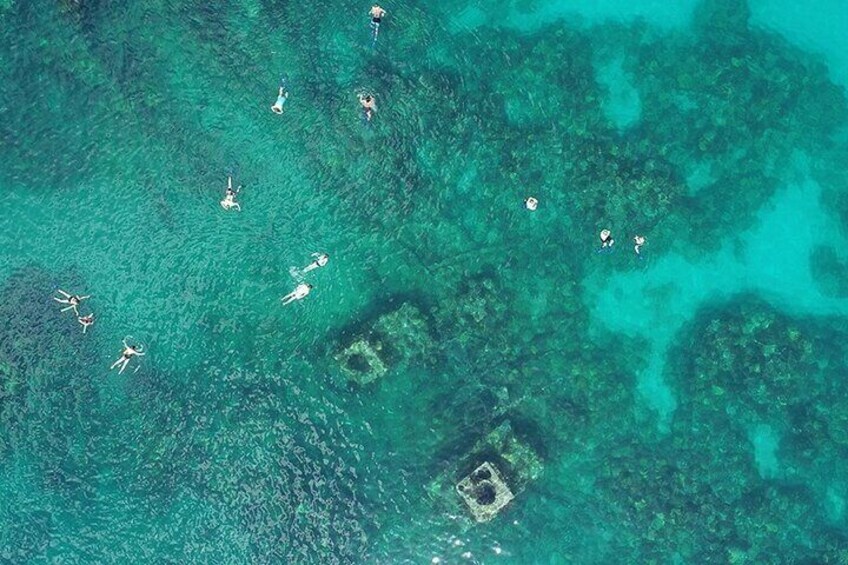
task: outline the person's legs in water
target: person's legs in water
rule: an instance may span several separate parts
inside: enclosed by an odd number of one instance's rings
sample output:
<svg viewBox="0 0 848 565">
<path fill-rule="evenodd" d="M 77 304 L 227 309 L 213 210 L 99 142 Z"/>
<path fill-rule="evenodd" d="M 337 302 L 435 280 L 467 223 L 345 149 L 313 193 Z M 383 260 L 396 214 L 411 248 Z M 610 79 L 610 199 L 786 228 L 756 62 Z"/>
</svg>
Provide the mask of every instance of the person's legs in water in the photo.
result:
<svg viewBox="0 0 848 565">
<path fill-rule="evenodd" d="M 285 90 L 283 86 L 280 86 L 277 99 L 271 108 L 274 113 L 279 114 L 283 114 L 283 107 L 289 94 Z"/>
<path fill-rule="evenodd" d="M 78 295 L 73 295 L 64 291 L 58 288 L 56 292 L 61 293 L 62 297 L 52 297 L 54 301 L 55 301 L 61 304 L 67 304 L 72 306 L 61 310 L 61 311 L 65 311 L 77 306 L 84 300 L 90 298 L 91 295 L 86 295 L 82 296 Z"/>
<path fill-rule="evenodd" d="M 119 373 L 120 374 L 122 374 L 126 368 L 131 358 L 132 357 L 128 357 L 126 358 L 125 358 L 120 368 Z"/>
<path fill-rule="evenodd" d="M 60 309 L 60 312 L 64 312 L 69 310 L 73 310 L 77 315 L 79 315 L 78 308 L 78 302 L 73 302 L 73 298 L 72 301 L 69 306 L 68 306 L 64 308 Z"/>
<path fill-rule="evenodd" d="M 234 208 L 239 212 L 241 211 L 240 204 L 231 199 L 226 199 L 222 201 L 221 200 L 221 204 L 224 209 L 228 211 Z"/>
<path fill-rule="evenodd" d="M 54 300 L 60 303 L 67 304 L 69 303 L 69 299 L 73 296 L 61 289 L 57 289 L 57 292 L 62 295 L 63 298 L 53 297 L 53 301 Z"/>
</svg>

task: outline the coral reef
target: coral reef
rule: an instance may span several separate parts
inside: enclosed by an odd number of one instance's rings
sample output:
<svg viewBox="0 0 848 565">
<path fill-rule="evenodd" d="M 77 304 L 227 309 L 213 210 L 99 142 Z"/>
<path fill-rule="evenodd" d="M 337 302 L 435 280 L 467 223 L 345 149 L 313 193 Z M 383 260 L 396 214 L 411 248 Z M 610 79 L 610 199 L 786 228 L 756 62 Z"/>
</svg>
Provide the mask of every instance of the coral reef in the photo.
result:
<svg viewBox="0 0 848 565">
<path fill-rule="evenodd" d="M 740 417 L 767 420 L 784 414 L 787 407 L 800 402 L 807 402 L 810 394 L 817 390 L 822 377 L 817 367 L 825 352 L 816 350 L 810 336 L 805 334 L 795 322 L 750 298 L 739 298 L 736 305 L 726 306 L 688 338 L 680 374 L 690 376 L 683 383 L 681 403 L 697 403 L 697 410 L 720 412 L 730 410 Z"/>
<path fill-rule="evenodd" d="M 629 336 L 593 334 L 583 281 L 587 272 L 634 269 L 633 254 L 592 255 L 599 227 L 611 227 L 622 242 L 643 232 L 656 247 L 697 257 L 750 226 L 776 188 L 797 174 L 792 157 L 809 154 L 835 217 L 848 224 L 844 172 L 845 148 L 846 99 L 819 59 L 752 25 L 744 0 L 703 0 L 685 31 L 609 21 L 586 28 L 567 19 L 529 31 L 502 27 L 494 14 L 472 31 L 420 2 L 393 13 L 373 49 L 366 21 L 303 17 L 301 5 L 271 0 L 227 3 L 0 0 L 0 78 L 7 89 L 0 127 L 3 188 L 37 193 L 115 181 L 115 191 L 140 189 L 171 233 L 196 225 L 171 208 L 173 202 L 206 202 L 227 167 L 239 160 L 267 198 L 288 202 L 286 221 L 316 239 L 345 240 L 373 302 L 392 306 L 361 317 L 344 313 L 313 329 L 317 345 L 307 361 L 291 349 L 254 347 L 252 334 L 233 332 L 227 348 L 241 348 L 241 371 L 213 361 L 167 374 L 153 367 L 121 385 L 95 385 L 91 367 L 102 366 L 96 334 L 83 343 L 75 326 L 49 303 L 51 275 L 34 268 L 15 273 L 0 292 L 0 457 L 9 476 L 20 464 L 34 485 L 3 509 L 0 560 L 114 561 L 113 546 L 141 560 L 228 559 L 235 562 L 391 562 L 420 559 L 422 546 L 392 544 L 412 537 L 441 538 L 439 515 L 494 515 L 477 507 L 474 481 L 505 489 L 490 507 L 520 518 L 527 530 L 496 519 L 484 527 L 501 537 L 514 536 L 516 562 L 592 562 L 600 551 L 608 562 L 846 562 L 844 461 L 848 456 L 848 392 L 844 383 L 846 329 L 843 318 L 801 319 L 747 296 L 703 309 L 676 339 L 665 376 L 679 400 L 669 434 L 661 437 L 635 391 L 635 374 L 648 363 L 645 344 Z M 641 103 L 641 115 L 620 132 L 605 115 L 606 88 L 595 80 L 598 59 L 619 61 Z M 810 263 L 818 285 L 830 297 L 845 297 L 844 261 L 837 248 L 816 249 Z M 273 123 L 263 101 L 273 94 L 282 61 L 292 80 L 291 114 Z M 354 93 L 373 89 L 381 108 L 370 126 L 362 123 Z M 531 216 L 519 204 L 529 190 L 540 197 L 539 211 Z M 269 344 L 291 328 L 261 322 Z M 314 13 L 338 13 L 338 2 L 317 0 Z M 509 12 L 507 1 L 473 8 Z M 334 334 L 337 320 L 353 319 L 353 326 Z M 68 554 L 48 556 L 55 538 Z M 433 497 L 417 506 L 422 482 Z M 533 553 L 544 543 L 554 547 L 550 556 Z M 325 386 L 338 373 L 346 387 Z M 243 233 L 250 239 L 261 229 L 252 223 Z M 227 325 L 207 345 L 215 351 Z M 470 486 L 464 503 L 456 483 Z M 774 437 L 758 445 L 764 428 Z"/>
<path fill-rule="evenodd" d="M 748 295 L 703 309 L 679 338 L 667 373 L 679 394 L 670 437 L 615 447 L 603 467 L 599 486 L 613 504 L 620 504 L 626 516 L 624 523 L 637 542 L 642 559 L 668 559 L 672 546 L 683 558 L 743 562 L 779 561 L 789 552 L 796 558 L 838 562 L 846 544 L 843 534 L 815 525 L 827 522 L 821 502 L 829 485 L 820 481 L 823 471 L 835 469 L 846 454 L 843 432 L 832 433 L 846 422 L 845 385 L 838 376 L 846 350 L 831 344 L 844 341 L 846 325 L 793 318 Z M 761 460 L 751 431 L 764 422 L 782 436 L 769 469 Z"/>
</svg>

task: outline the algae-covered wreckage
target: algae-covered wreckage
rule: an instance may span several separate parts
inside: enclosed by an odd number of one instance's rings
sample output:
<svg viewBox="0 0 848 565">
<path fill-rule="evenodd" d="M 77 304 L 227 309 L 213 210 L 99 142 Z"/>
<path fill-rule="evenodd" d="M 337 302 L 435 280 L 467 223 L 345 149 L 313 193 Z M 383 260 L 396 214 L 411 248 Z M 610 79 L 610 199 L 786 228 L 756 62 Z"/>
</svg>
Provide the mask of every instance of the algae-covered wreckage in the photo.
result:
<svg viewBox="0 0 848 565">
<path fill-rule="evenodd" d="M 515 433 L 510 420 L 505 420 L 482 438 L 463 456 L 437 477 L 428 485 L 427 490 L 434 505 L 451 514 L 468 514 L 478 523 L 490 521 L 502 512 L 528 485 L 542 474 L 544 466 L 541 459 L 533 448 Z M 470 519 L 463 522 L 469 527 L 472 523 Z"/>
</svg>

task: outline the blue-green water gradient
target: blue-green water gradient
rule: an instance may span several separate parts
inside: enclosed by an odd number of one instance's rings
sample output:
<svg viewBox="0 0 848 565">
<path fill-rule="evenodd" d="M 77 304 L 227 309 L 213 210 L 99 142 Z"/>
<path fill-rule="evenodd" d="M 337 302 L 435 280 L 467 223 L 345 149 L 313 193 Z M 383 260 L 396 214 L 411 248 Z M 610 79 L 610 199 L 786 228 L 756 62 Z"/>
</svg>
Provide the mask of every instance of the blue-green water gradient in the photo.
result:
<svg viewBox="0 0 848 565">
<path fill-rule="evenodd" d="M 306 6 L 280 0 L 100 2 L 93 0 L 0 0 L 0 219 L 0 529 L 2 563 L 840 563 L 848 559 L 845 506 L 848 495 L 848 252 L 848 7 L 844 0 L 797 2 L 746 0 L 459 2 L 448 5 L 408 0 L 391 3 L 374 44 L 365 3 L 319 0 Z M 496 458 L 517 497 L 491 522 L 475 524 L 451 486 L 485 458 Z M 372 383 L 354 383 L 340 353 L 359 339 L 370 340 L 388 369 Z M 87 332 L 51 299 L 58 288 L 93 296 L 82 305 L 97 321 Z M 478 448 L 505 421 L 526 450 L 520 461 Z M 123 374 L 109 370 L 127 336 L 146 347 Z M 239 213 L 219 206 L 229 174 L 241 185 Z M 278 299 L 304 280 L 314 286 L 308 298 L 284 307 Z M 364 121 L 356 95 L 372 92 L 379 107 L 371 123 Z M 282 74 L 290 94 L 282 117 L 270 112 Z M 314 252 L 330 253 L 328 266 L 302 275 Z M 614 253 L 598 253 L 604 227 L 615 236 Z M 542 470 L 527 480 L 528 453 L 536 454 Z M 640 258 L 632 249 L 636 234 L 648 238 Z M 522 205 L 528 195 L 540 199 L 535 213 Z"/>
</svg>

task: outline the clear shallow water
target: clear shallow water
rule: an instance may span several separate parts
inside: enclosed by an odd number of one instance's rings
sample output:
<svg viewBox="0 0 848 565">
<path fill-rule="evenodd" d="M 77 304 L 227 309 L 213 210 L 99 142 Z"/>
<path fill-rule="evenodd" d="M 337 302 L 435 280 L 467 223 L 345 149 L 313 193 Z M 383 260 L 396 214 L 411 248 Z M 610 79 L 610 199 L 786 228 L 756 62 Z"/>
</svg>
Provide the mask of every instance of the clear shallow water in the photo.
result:
<svg viewBox="0 0 848 565">
<path fill-rule="evenodd" d="M 1 332 L 0 559 L 10 562 L 410 562 L 561 563 L 838 560 L 845 557 L 846 357 L 846 124 L 844 4 L 833 2 L 799 9 L 751 1 L 748 21 L 743 1 L 602 3 L 460 4 L 450 16 L 415 2 L 393 5 L 373 51 L 362 6 L 327 1 L 314 6 L 324 18 L 308 19 L 284 2 L 96 4 L 0 2 L 3 101 L 0 185 L 7 196 L 0 246 L 6 328 Z M 456 480 L 470 469 L 462 456 L 506 418 L 545 467 L 493 523 L 471 527 L 456 499 L 430 496 L 428 486 L 441 475 Z M 388 347 L 421 351 L 389 358 L 390 373 L 370 386 L 348 385 L 334 355 L 402 303 L 414 305 L 426 321 L 424 336 L 395 325 L 384 337 Z M 48 299 L 56 287 L 91 293 L 97 323 L 87 336 Z M 277 299 L 298 284 L 289 273 L 320 249 L 332 254 L 329 266 L 308 276 L 315 291 L 303 302 L 282 309 Z M 128 333 L 149 347 L 139 370 L 118 376 L 107 371 Z M 228 170 L 244 184 L 241 214 L 225 214 L 218 205 Z M 376 93 L 380 111 L 370 128 L 363 125 L 354 96 L 363 88 Z M 280 73 L 287 73 L 292 95 L 281 118 L 268 112 Z M 605 226 L 615 231 L 616 253 L 597 255 L 597 232 Z M 637 232 L 648 236 L 644 260 L 636 260 L 627 242 Z M 520 203 L 530 192 L 542 202 L 532 215 Z"/>
</svg>

